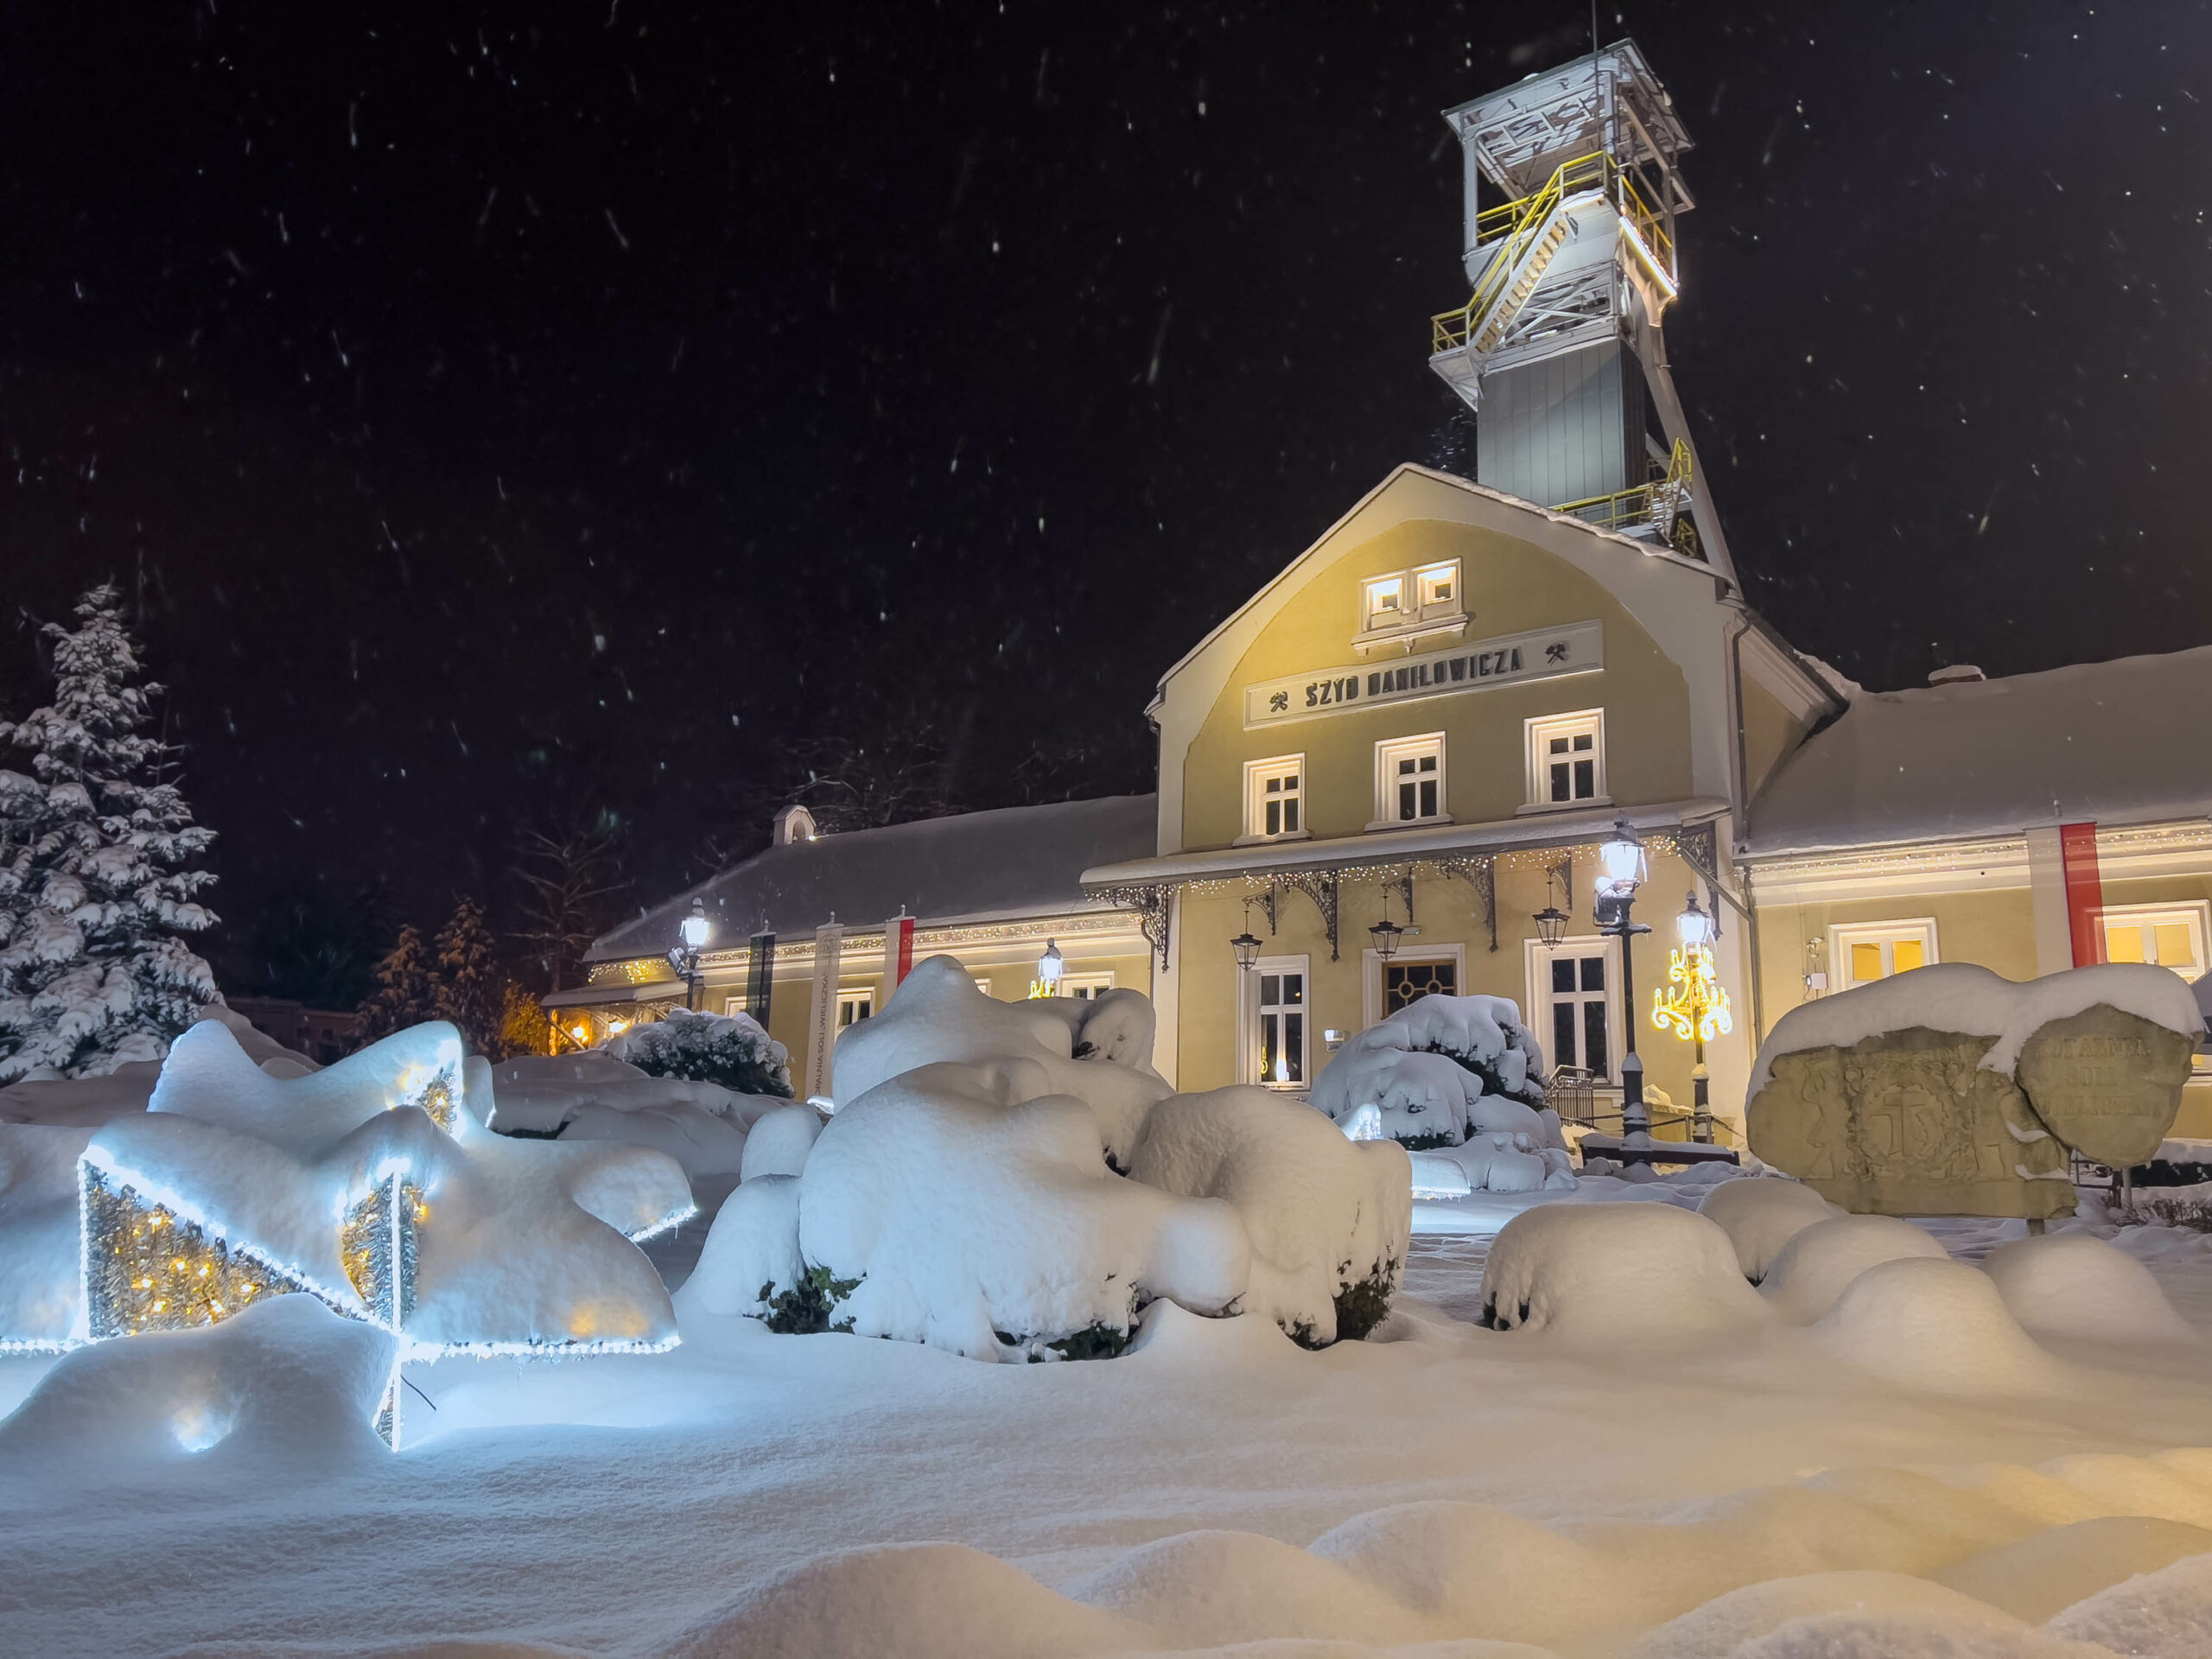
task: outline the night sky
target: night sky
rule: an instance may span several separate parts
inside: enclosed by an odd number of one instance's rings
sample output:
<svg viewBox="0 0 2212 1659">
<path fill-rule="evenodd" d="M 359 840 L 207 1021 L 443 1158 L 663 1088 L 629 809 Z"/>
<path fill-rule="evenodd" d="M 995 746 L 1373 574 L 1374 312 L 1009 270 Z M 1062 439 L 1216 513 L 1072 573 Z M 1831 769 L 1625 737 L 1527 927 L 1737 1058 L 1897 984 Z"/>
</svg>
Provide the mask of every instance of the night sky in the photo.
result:
<svg viewBox="0 0 2212 1659">
<path fill-rule="evenodd" d="M 1160 673 L 1402 459 L 1472 470 L 1471 429 L 1425 365 L 1428 315 L 1460 302 L 1459 156 L 1439 110 L 1587 48 L 1586 5 L 906 5 L 278 6 L 12 6 L 0 37 L 0 430 L 5 439 L 0 709 L 41 694 L 31 626 L 111 573 L 132 593 L 200 818 L 219 830 L 216 961 L 242 987 L 251 917 L 302 897 L 435 923 L 461 892 L 506 904 L 510 849 L 525 829 L 612 822 L 639 899 L 654 899 L 753 837 L 823 742 L 937 744 L 953 798 L 976 805 L 1150 786 L 1144 705 Z M 2202 4 L 1637 5 L 1605 32 L 1638 39 L 1697 143 L 1669 353 L 1751 601 L 1796 642 L 1878 689 L 1967 659 L 1999 674 L 2212 641 L 2203 547 L 2212 305 L 2212 18 Z"/>
</svg>

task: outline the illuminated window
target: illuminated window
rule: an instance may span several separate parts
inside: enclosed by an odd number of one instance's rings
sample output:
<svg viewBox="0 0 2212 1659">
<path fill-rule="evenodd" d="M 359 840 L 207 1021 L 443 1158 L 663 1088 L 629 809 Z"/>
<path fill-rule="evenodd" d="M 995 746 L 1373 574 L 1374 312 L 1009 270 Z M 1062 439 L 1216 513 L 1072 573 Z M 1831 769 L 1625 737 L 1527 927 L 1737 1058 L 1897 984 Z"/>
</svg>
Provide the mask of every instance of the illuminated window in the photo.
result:
<svg viewBox="0 0 2212 1659">
<path fill-rule="evenodd" d="M 1869 983 L 1938 962 L 1936 924 L 1933 918 L 1914 918 L 1898 921 L 1840 925 L 1829 928 L 1833 984 L 1842 989 Z"/>
<path fill-rule="evenodd" d="M 1366 645 L 1386 640 L 1403 644 L 1420 635 L 1457 633 L 1467 624 L 1460 561 L 1450 560 L 1403 570 L 1370 575 L 1360 582 L 1359 632 L 1355 642 Z"/>
<path fill-rule="evenodd" d="M 1446 817 L 1445 743 L 1443 733 L 1380 741 L 1376 747 L 1376 822 L 1374 827 L 1440 821 Z"/>
<path fill-rule="evenodd" d="M 2192 982 L 2205 972 L 2207 961 L 2207 911 L 2212 907 L 2202 901 L 2177 906 L 2134 906 L 2107 907 L 2101 913 L 2107 963 L 2143 963 L 2168 967 Z"/>
<path fill-rule="evenodd" d="M 1084 999 L 1094 999 L 1114 987 L 1114 975 L 1111 970 L 1077 973 L 1064 971 L 1059 984 L 1059 995 Z"/>
<path fill-rule="evenodd" d="M 1245 766 L 1245 835 L 1252 838 L 1275 838 L 1306 834 L 1303 810 L 1303 755 L 1295 755 L 1249 762 Z"/>
<path fill-rule="evenodd" d="M 1424 620 L 1457 613 L 1461 608 L 1459 601 L 1459 563 L 1456 560 L 1422 568 L 1414 574 L 1421 614 Z"/>
<path fill-rule="evenodd" d="M 1607 804 L 1609 798 L 1606 777 L 1603 709 L 1535 718 L 1525 721 L 1528 802 L 1531 807 L 1546 808 Z"/>
<path fill-rule="evenodd" d="M 838 1028 L 842 1029 L 870 1018 L 874 1013 L 874 992 L 873 988 L 841 988 L 838 994 Z"/>
<path fill-rule="evenodd" d="M 1308 959 L 1303 956 L 1261 958 L 1251 971 L 1239 969 L 1242 1012 L 1241 1080 L 1282 1089 L 1303 1089 L 1306 1084 L 1308 1059 Z"/>
<path fill-rule="evenodd" d="M 1368 631 L 1391 626 L 1405 620 L 1405 579 L 1402 574 L 1370 580 L 1363 583 L 1363 628 Z"/>
</svg>

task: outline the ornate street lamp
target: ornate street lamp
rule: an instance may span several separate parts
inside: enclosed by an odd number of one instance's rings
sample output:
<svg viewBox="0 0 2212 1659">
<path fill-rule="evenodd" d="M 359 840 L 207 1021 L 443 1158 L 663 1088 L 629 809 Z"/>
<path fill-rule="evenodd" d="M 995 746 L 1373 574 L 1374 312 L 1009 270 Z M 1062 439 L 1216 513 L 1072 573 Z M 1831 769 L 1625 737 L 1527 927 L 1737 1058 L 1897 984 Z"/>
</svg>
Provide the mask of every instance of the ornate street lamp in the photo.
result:
<svg viewBox="0 0 2212 1659">
<path fill-rule="evenodd" d="M 1395 957 L 1404 932 L 1403 929 L 1388 918 L 1386 900 L 1386 912 L 1384 918 L 1369 930 L 1378 959 L 1386 964 Z"/>
<path fill-rule="evenodd" d="M 1249 972 L 1255 966 L 1263 943 L 1248 929 L 1230 940 L 1238 969 Z"/>
<path fill-rule="evenodd" d="M 1547 870 L 1547 906 L 1532 916 L 1540 944 L 1548 950 L 1562 943 L 1569 919 L 1568 914 L 1559 910 L 1553 897 L 1554 877 L 1552 871 Z"/>
<path fill-rule="evenodd" d="M 1632 939 L 1652 930 L 1632 920 L 1633 898 L 1649 873 L 1645 850 L 1624 818 L 1618 819 L 1613 835 L 1599 846 L 1599 871 L 1593 909 L 1601 933 L 1619 940 L 1624 1009 L 1630 1012 L 1624 1023 L 1624 1055 L 1622 1065 L 1624 1136 L 1649 1133 L 1649 1117 L 1644 1097 L 1643 1065 L 1636 1051 L 1632 957 Z"/>
<path fill-rule="evenodd" d="M 670 952 L 671 962 L 685 982 L 687 988 L 686 1009 L 696 1010 L 699 979 L 698 966 L 700 956 L 712 935 L 712 925 L 705 914 L 702 899 L 694 899 L 690 913 L 680 923 L 681 946 Z"/>
<path fill-rule="evenodd" d="M 1655 991 L 1653 1024 L 1694 1044 L 1694 1140 L 1709 1144 L 1713 1137 L 1703 1046 L 1713 1036 L 1732 1031 L 1732 1018 L 1727 993 L 1716 981 L 1711 943 L 1715 932 L 1714 918 L 1699 906 L 1693 889 L 1676 925 L 1681 944 L 1671 954 L 1669 988 Z"/>
</svg>

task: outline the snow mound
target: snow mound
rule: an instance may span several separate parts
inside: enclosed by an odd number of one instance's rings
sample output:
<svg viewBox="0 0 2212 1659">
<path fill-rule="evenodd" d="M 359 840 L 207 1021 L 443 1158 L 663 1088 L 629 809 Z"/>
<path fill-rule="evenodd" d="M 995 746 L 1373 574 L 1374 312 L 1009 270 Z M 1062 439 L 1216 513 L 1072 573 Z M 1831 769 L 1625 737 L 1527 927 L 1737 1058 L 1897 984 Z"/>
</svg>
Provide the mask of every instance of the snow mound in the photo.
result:
<svg viewBox="0 0 2212 1659">
<path fill-rule="evenodd" d="M 2022 1238 L 1999 1246 L 1981 1263 L 2008 1308 L 2024 1328 L 2038 1335 L 2117 1342 L 2196 1342 L 2198 1335 L 2174 1308 L 2146 1267 L 2105 1241 L 2081 1231 Z"/>
<path fill-rule="evenodd" d="M 2035 1624 L 2044 1623 L 2073 1604 L 2138 1574 L 2158 1571 L 2185 1557 L 2212 1551 L 2212 1530 L 2164 1518 L 2141 1516 L 2109 1516 L 2047 1529 L 1948 1566 L 1932 1575 L 1940 1582 Z"/>
<path fill-rule="evenodd" d="M 0 1341 L 60 1346 L 69 1343 L 79 1330 L 82 1297 L 77 1162 L 92 1137 L 92 1130 L 39 1124 L 0 1123 Z"/>
<path fill-rule="evenodd" d="M 2060 1363 L 2033 1341 L 2010 1313 L 1990 1278 L 1973 1267 L 1943 1259 L 1899 1258 L 1873 1265 L 1854 1278 L 1813 1330 L 1816 1342 L 1838 1362 L 1904 1387 L 1924 1391 L 1974 1395 L 2005 1395 L 2051 1390 L 2063 1383 Z"/>
<path fill-rule="evenodd" d="M 1920 1626 L 1934 1621 L 1948 1621 L 1973 1629 L 2021 1633 L 2026 1630 L 2024 1622 L 1959 1591 L 1899 1572 L 1859 1570 L 1817 1573 L 1754 1583 L 1718 1597 L 1649 1631 L 1628 1649 L 1623 1659 L 1708 1659 L 1738 1652 L 1744 1643 L 1773 1634 L 1793 1621 L 1828 1614 L 1847 1614 Z M 1808 1658 L 1822 1649 L 1808 1648 Z"/>
<path fill-rule="evenodd" d="M 1277 1323 L 1255 1315 L 1203 1316 L 1164 1299 L 1151 1302 L 1138 1317 L 1138 1330 L 1128 1351 L 1132 1358 L 1141 1356 L 1146 1367 L 1169 1366 L 1193 1370 L 1241 1370 L 1297 1363 L 1301 1351 Z"/>
<path fill-rule="evenodd" d="M 804 1263 L 855 1287 L 839 1296 L 834 1318 L 861 1334 L 922 1341 L 974 1357 L 1050 1357 L 1058 1343 L 1111 1350 L 1127 1338 L 1136 1306 L 1163 1295 L 1201 1313 L 1220 1312 L 1246 1291 L 1251 1249 L 1236 1208 L 1221 1199 L 1181 1197 L 1115 1175 L 1104 1163 L 1101 1121 L 1084 1100 L 1050 1092 L 1046 1065 L 1026 1057 L 982 1065 L 938 1063 L 901 1071 L 837 1110 L 815 1143 L 800 1184 L 800 1245 Z M 1110 1070 L 1109 1065 L 1061 1060 L 1068 1070 Z"/>
<path fill-rule="evenodd" d="M 1846 1213 L 1809 1187 L 1794 1180 L 1779 1178 L 1750 1178 L 1726 1181 L 1707 1191 L 1697 1210 L 1728 1234 L 1746 1280 L 1757 1285 L 1765 1278 L 1784 1246 L 1805 1228 Z"/>
<path fill-rule="evenodd" d="M 971 1548 L 950 1543 L 920 1543 L 867 1549 L 808 1563 L 747 1593 L 725 1611 L 658 1649 L 668 1659 L 849 1659 L 896 1654 L 901 1659 L 1050 1659 L 1103 1653 L 1157 1650 L 1160 1643 L 1140 1624 L 1062 1597 L 1012 1566 Z"/>
<path fill-rule="evenodd" d="M 2180 1560 L 2155 1572 L 2129 1579 L 2074 1605 L 2046 1622 L 2045 1630 L 2053 1637 L 2101 1643 L 2120 1653 L 2148 1659 L 2200 1659 L 2212 1650 L 2212 1554 L 2199 1554 Z"/>
<path fill-rule="evenodd" d="M 1497 996 L 1422 996 L 1355 1036 L 1335 1055 L 1314 1083 L 1313 1103 L 1340 1125 L 1367 1107 L 1376 1109 L 1383 1135 L 1421 1147 L 1457 1146 L 1479 1130 L 1511 1137 L 1520 1153 L 1558 1151 L 1566 1163 L 1558 1119 L 1544 1107 L 1542 1051 L 1512 1001 Z"/>
<path fill-rule="evenodd" d="M 1471 1503 L 1440 1500 L 1390 1507 L 1355 1517 L 1316 1540 L 1309 1552 L 1359 1575 L 1445 1632 L 1481 1631 L 1485 1637 L 1552 1648 L 1622 1620 L 1630 1614 L 1617 1568 L 1584 1544 L 1502 1510 Z M 1576 1586 L 1573 1596 L 1560 1594 L 1562 1584 Z"/>
<path fill-rule="evenodd" d="M 1224 1199 L 1236 1208 L 1250 1243 L 1249 1282 L 1241 1310 L 1274 1320 L 1307 1346 L 1364 1337 L 1386 1313 L 1402 1268 L 1411 1224 L 1411 1176 L 1408 1154 L 1392 1141 L 1351 1141 L 1319 1111 L 1257 1086 L 1235 1085 L 1201 1095 L 1175 1095 L 1154 1106 L 1133 1154 L 1132 1179 L 1183 1198 Z"/>
<path fill-rule="evenodd" d="M 650 1147 L 675 1158 L 692 1178 L 739 1173 L 748 1130 L 759 1119 L 790 1103 L 786 1096 L 741 1094 L 714 1082 L 652 1075 L 601 1050 L 556 1057 L 523 1056 L 499 1062 L 491 1071 L 496 1102 L 489 1125 L 503 1132 Z"/>
<path fill-rule="evenodd" d="M 1173 1636 L 1177 1645 L 1198 1648 L 1281 1638 L 1394 1643 L 1414 1642 L 1433 1633 L 1428 1623 L 1351 1570 L 1284 1542 L 1241 1531 L 1203 1530 L 1176 1535 L 1136 1548 L 1069 1586 L 1076 1600 Z"/>
<path fill-rule="evenodd" d="M 766 1175 L 800 1175 L 824 1120 L 811 1106 L 785 1104 L 756 1121 L 747 1135 L 741 1170 L 741 1180 L 748 1182 Z"/>
<path fill-rule="evenodd" d="M 1913 1257 L 1948 1260 L 1947 1252 L 1929 1234 L 1909 1222 L 1888 1217 L 1840 1215 L 1815 1222 L 1795 1233 L 1771 1260 L 1759 1289 L 1784 1319 L 1808 1325 L 1823 1316 L 1859 1274 L 1884 1262 Z"/>
<path fill-rule="evenodd" d="M 776 1173 L 755 1176 L 732 1192 L 716 1215 L 701 1249 L 695 1270 L 673 1299 L 681 1321 L 695 1315 L 761 1317 L 769 1311 L 763 1290 L 798 1286 L 806 1273 L 799 1251 L 799 1181 L 794 1175 Z"/>
<path fill-rule="evenodd" d="M 2023 982 L 2011 981 L 1976 964 L 1941 963 L 1801 1004 L 1781 1017 L 1760 1049 L 1745 1097 L 1753 1100 L 1770 1081 L 1771 1060 L 1780 1054 L 1831 1046 L 1847 1048 L 1880 1033 L 1916 1028 L 1993 1037 L 1997 1039 L 1980 1066 L 2011 1076 L 2023 1045 L 2043 1026 L 2106 1003 L 2199 1041 L 2206 1029 L 2191 986 L 2171 970 L 2140 963 L 2107 964 L 2065 970 Z"/>
<path fill-rule="evenodd" d="M 1921 1614 L 1888 1617 L 1841 1612 L 1795 1619 L 1727 1651 L 1726 1659 L 2119 1659 L 2108 1648 L 2069 1641 L 2007 1623 Z"/>
<path fill-rule="evenodd" d="M 1116 1165 L 1124 1167 L 1152 1104 L 1173 1091 L 1149 1065 L 1152 1013 L 1148 1000 L 1132 991 L 1097 999 L 1039 999 L 1016 1003 L 997 1001 L 977 989 L 969 971 L 953 957 L 938 955 L 918 965 L 876 1016 L 848 1027 L 836 1039 L 832 1068 L 834 1097 L 840 1109 L 905 1071 L 938 1062 L 990 1063 L 1010 1059 L 1029 1062 L 1030 1096 L 1070 1095 L 1092 1109 Z"/>
<path fill-rule="evenodd" d="M 1713 1334 L 1762 1323 L 1768 1318 L 1768 1306 L 1744 1279 L 1729 1235 L 1701 1215 L 1667 1204 L 1549 1205 L 1524 1211 L 1501 1229 L 1487 1258 L 1482 1280 L 1483 1323 L 1496 1328 L 1548 1331 L 1580 1342 L 1609 1342 L 1622 1338 L 1675 1338 Z"/>
<path fill-rule="evenodd" d="M 311 1296 L 283 1294 L 257 1304 L 212 1327 L 143 1335 L 79 1348 L 59 1359 L 13 1414 L 0 1422 L 0 1467 L 55 1463 L 74 1478 L 105 1465 L 128 1478 L 148 1463 L 180 1461 L 212 1450 L 223 1458 L 268 1456 L 283 1461 L 287 1472 L 387 1455 L 372 1421 L 394 1366 L 395 1338 L 381 1327 L 337 1315 Z"/>
</svg>

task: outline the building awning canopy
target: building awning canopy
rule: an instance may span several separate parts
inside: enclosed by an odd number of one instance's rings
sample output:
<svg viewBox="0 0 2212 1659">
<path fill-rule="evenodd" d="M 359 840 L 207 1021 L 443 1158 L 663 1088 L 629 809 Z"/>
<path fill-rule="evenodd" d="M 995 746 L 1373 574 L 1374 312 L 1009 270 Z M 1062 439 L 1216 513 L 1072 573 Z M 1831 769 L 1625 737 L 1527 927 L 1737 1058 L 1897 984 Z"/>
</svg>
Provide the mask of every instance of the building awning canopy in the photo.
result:
<svg viewBox="0 0 2212 1659">
<path fill-rule="evenodd" d="M 684 988 L 680 982 L 664 981 L 588 986 L 550 993 L 540 999 L 541 1005 L 549 1011 L 676 1000 L 682 998 Z"/>
</svg>

